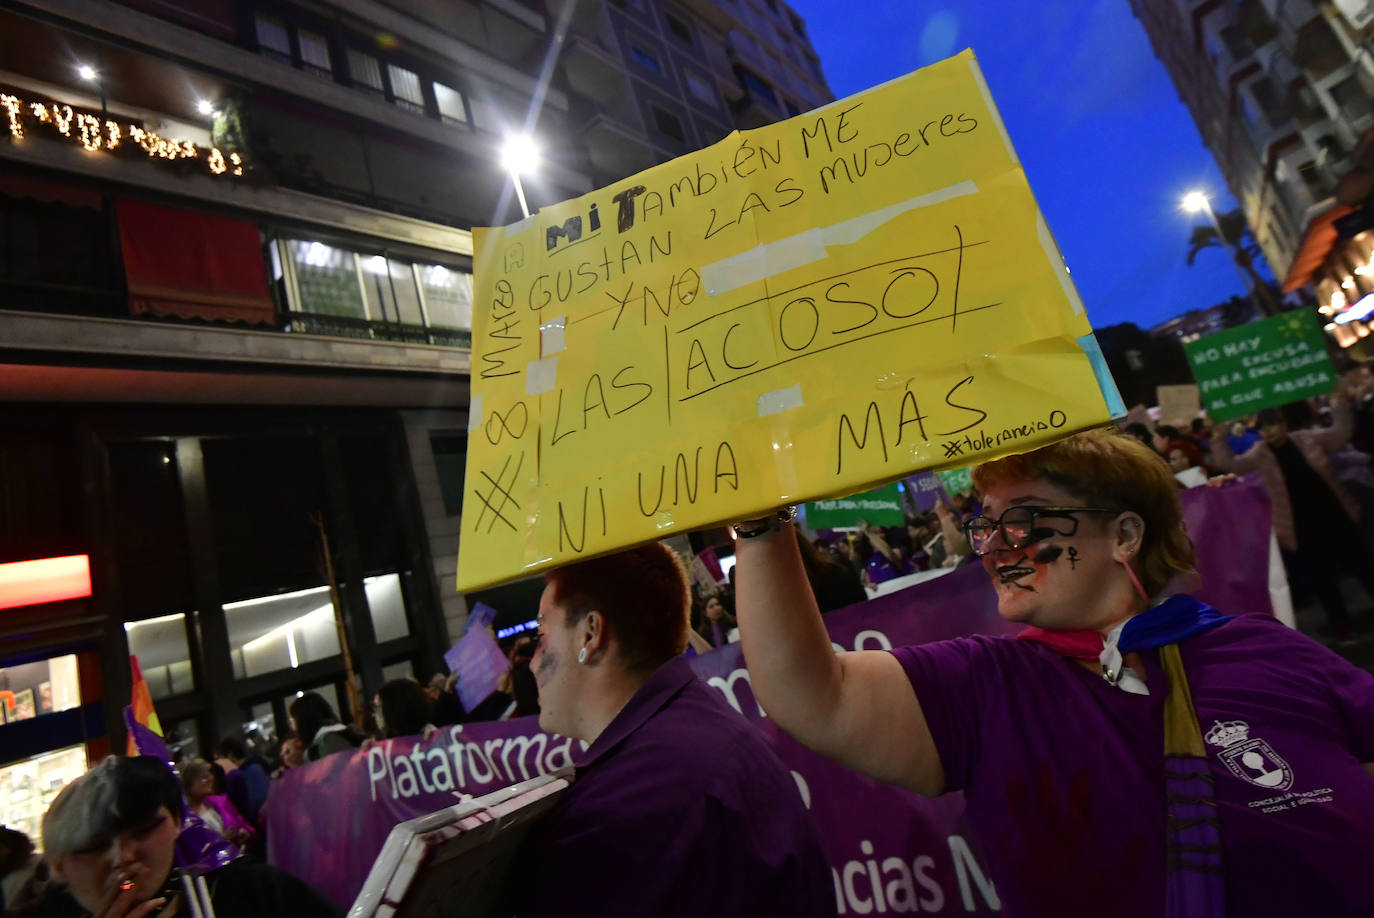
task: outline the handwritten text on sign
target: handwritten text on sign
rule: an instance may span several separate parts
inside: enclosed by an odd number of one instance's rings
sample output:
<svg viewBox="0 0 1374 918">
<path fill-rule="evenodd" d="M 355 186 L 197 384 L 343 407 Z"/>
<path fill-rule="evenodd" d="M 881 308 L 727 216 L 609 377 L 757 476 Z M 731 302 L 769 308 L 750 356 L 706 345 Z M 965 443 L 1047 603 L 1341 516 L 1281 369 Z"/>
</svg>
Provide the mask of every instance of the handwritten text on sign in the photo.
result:
<svg viewBox="0 0 1374 918">
<path fill-rule="evenodd" d="M 458 581 L 466 590 L 684 530 L 756 515 L 787 502 L 848 494 L 926 466 L 963 466 L 1000 453 L 1024 450 L 1109 418 L 1094 367 L 1078 340 L 1091 331 L 998 119 L 970 51 L 899 80 L 769 128 L 733 134 L 714 146 L 552 208 L 510 227 L 476 231 L 476 295 L 470 443 Z"/>
</svg>

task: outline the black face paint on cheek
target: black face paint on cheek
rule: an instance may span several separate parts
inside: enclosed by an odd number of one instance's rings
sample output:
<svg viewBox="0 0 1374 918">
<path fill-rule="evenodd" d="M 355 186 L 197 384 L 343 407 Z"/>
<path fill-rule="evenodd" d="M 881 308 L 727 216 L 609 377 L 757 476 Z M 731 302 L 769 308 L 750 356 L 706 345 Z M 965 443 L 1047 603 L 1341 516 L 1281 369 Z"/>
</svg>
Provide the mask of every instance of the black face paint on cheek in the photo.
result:
<svg viewBox="0 0 1374 918">
<path fill-rule="evenodd" d="M 1037 564 L 1049 564 L 1058 560 L 1065 550 L 1061 547 L 1056 545 L 1051 545 L 1040 549 L 1032 559 Z"/>
<path fill-rule="evenodd" d="M 1076 565 L 1079 560 L 1079 553 L 1076 547 L 1070 546 L 1068 549 L 1068 559 L 1072 569 L 1076 569 Z"/>
</svg>

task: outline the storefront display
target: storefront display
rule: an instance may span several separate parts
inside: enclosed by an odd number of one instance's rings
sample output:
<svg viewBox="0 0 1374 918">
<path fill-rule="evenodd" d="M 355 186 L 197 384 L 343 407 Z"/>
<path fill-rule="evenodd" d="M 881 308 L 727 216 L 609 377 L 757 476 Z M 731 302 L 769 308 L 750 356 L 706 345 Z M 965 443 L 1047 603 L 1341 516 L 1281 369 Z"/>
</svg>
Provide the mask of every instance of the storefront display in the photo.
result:
<svg viewBox="0 0 1374 918">
<path fill-rule="evenodd" d="M 35 662 L 0 668 L 0 723 L 10 723 L 77 707 L 81 704 L 77 660 L 76 655 L 65 655 Z"/>
<path fill-rule="evenodd" d="M 0 823 L 25 833 L 41 848 L 41 830 L 42 816 L 63 786 L 85 772 L 87 767 L 85 746 L 75 745 L 9 765 L 0 767 Z"/>
</svg>

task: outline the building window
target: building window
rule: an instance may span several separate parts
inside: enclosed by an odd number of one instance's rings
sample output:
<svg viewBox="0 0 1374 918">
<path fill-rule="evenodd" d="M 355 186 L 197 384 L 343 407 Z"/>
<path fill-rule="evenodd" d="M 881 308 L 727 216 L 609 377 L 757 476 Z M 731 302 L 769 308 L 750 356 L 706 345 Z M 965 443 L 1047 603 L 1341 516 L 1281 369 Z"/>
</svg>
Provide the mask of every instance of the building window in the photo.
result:
<svg viewBox="0 0 1374 918">
<path fill-rule="evenodd" d="M 689 72 L 686 76 L 687 87 L 692 96 L 706 105 L 713 106 L 717 105 L 717 98 L 713 89 L 709 84 Z"/>
<path fill-rule="evenodd" d="M 651 106 L 658 130 L 664 134 L 680 142 L 686 142 L 685 134 L 681 122 L 676 116 L 657 106 Z"/>
<path fill-rule="evenodd" d="M 791 26 L 795 34 L 802 39 L 806 39 L 806 34 L 804 21 L 793 12 L 789 12 L 789 17 Z"/>
<path fill-rule="evenodd" d="M 337 627 L 328 585 L 223 604 L 235 674 L 240 680 L 286 669 L 298 668 L 301 664 L 327 659 L 340 653 Z"/>
<path fill-rule="evenodd" d="M 418 113 L 424 113 L 424 98 L 419 77 L 415 72 L 391 63 L 387 68 L 392 90 L 393 102 L 399 106 Z"/>
<path fill-rule="evenodd" d="M 776 106 L 777 98 L 773 88 L 766 82 L 747 69 L 740 68 L 741 78 L 746 88 L 753 94 Z"/>
<path fill-rule="evenodd" d="M 358 276 L 356 257 L 352 252 L 315 241 L 289 240 L 283 242 L 295 281 L 294 310 L 314 314 L 361 319 L 368 318 Z"/>
<path fill-rule="evenodd" d="M 791 100 L 784 98 L 784 107 L 789 117 L 800 115 L 802 111 Z"/>
<path fill-rule="evenodd" d="M 471 273 L 440 264 L 417 264 L 373 253 L 364 253 L 307 240 L 282 239 L 274 249 L 274 260 L 286 266 L 282 276 L 289 309 L 303 318 L 290 320 L 292 330 L 314 333 L 415 341 L 466 347 L 470 345 L 473 293 Z"/>
<path fill-rule="evenodd" d="M 636 63 L 658 75 L 663 75 L 663 70 L 662 65 L 657 57 L 637 45 L 631 45 L 631 56 Z"/>
<path fill-rule="evenodd" d="M 771 12 L 779 15 L 780 11 L 777 0 L 765 0 L 766 4 Z"/>
<path fill-rule="evenodd" d="M 1361 87 L 1357 76 L 1352 76 L 1331 86 L 1329 90 L 1333 100 L 1347 120 L 1355 122 L 1374 114 L 1374 108 L 1369 97 Z"/>
<path fill-rule="evenodd" d="M 327 40 L 322 36 L 304 29 L 298 29 L 297 36 L 301 61 L 304 68 L 318 73 L 322 75 L 332 75 L 332 63 Z"/>
<path fill-rule="evenodd" d="M 432 85 L 435 96 L 438 113 L 442 121 L 458 124 L 466 124 L 468 120 L 462 94 L 442 83 L 434 82 Z"/>
<path fill-rule="evenodd" d="M 35 662 L 0 668 L 0 685 L 5 691 L 0 697 L 0 723 L 12 723 L 79 707 L 81 703 L 77 659 L 75 655 L 65 655 Z"/>
<path fill-rule="evenodd" d="M 670 32 L 673 36 L 685 44 L 691 45 L 693 40 L 690 28 L 686 22 L 679 18 L 671 14 L 665 14 L 665 18 Z"/>
<path fill-rule="evenodd" d="M 401 575 L 393 572 L 382 575 L 364 578 L 364 587 L 374 631 L 374 637 L 378 644 L 405 637 L 410 633 L 402 588 Z"/>
<path fill-rule="evenodd" d="M 137 659 L 152 698 L 157 699 L 195 691 L 195 684 L 190 658 L 186 616 L 183 612 L 123 624 L 129 653 Z"/>
<path fill-rule="evenodd" d="M 280 58 L 289 63 L 292 59 L 291 43 L 287 27 L 283 21 L 275 17 L 257 13 L 255 17 L 255 32 L 259 50 Z"/>
<path fill-rule="evenodd" d="M 443 504 L 448 517 L 461 515 L 467 446 L 467 434 L 461 431 L 430 431 L 430 443 Z"/>
<path fill-rule="evenodd" d="M 473 275 L 467 272 L 454 270 L 438 264 L 417 266 L 428 326 L 468 330 L 472 329 L 473 295 Z"/>
<path fill-rule="evenodd" d="M 355 86 L 384 94 L 384 88 L 379 61 L 373 56 L 354 49 L 348 49 L 348 55 L 349 74 Z"/>
</svg>

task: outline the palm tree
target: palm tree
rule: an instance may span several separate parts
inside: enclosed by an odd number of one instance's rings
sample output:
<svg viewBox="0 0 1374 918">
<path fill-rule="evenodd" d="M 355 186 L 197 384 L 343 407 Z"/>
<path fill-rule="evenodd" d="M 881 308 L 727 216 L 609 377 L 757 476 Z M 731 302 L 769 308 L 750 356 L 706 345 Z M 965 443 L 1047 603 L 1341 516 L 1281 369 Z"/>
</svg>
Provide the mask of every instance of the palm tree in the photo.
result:
<svg viewBox="0 0 1374 918">
<path fill-rule="evenodd" d="M 1235 263 L 1246 279 L 1249 288 L 1253 293 L 1258 307 L 1265 316 L 1277 315 L 1280 310 L 1280 306 L 1271 286 L 1262 279 L 1255 266 L 1256 261 L 1264 258 L 1263 254 L 1251 231 L 1243 213 L 1238 209 L 1216 214 L 1216 222 L 1221 230 L 1221 236 L 1210 222 L 1194 226 L 1190 236 L 1186 262 L 1190 267 L 1199 253 L 1208 248 L 1229 249 Z"/>
</svg>

